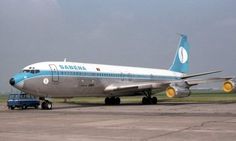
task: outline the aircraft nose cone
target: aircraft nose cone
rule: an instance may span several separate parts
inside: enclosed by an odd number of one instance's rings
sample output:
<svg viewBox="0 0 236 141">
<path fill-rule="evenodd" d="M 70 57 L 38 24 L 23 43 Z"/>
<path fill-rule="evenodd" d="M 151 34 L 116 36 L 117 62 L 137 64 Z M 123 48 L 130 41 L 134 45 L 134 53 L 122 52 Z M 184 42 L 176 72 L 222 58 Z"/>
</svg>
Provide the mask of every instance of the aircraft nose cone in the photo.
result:
<svg viewBox="0 0 236 141">
<path fill-rule="evenodd" d="M 15 84 L 15 79 L 13 78 L 12 77 L 9 81 L 10 85 L 14 86 Z"/>
</svg>

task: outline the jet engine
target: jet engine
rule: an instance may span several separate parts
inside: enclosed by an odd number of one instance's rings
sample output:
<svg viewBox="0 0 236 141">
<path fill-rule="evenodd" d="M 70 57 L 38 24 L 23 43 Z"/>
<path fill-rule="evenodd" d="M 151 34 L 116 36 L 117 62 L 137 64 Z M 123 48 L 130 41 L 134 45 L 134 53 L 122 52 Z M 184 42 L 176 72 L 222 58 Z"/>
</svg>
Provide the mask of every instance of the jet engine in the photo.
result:
<svg viewBox="0 0 236 141">
<path fill-rule="evenodd" d="M 229 93 L 236 92 L 236 79 L 232 79 L 225 81 L 223 85 L 223 88 L 224 92 Z"/>
<path fill-rule="evenodd" d="M 180 87 L 174 86 L 170 86 L 166 89 L 166 93 L 167 97 L 172 98 L 181 98 L 190 96 L 191 92 L 189 89 L 190 88 Z"/>
</svg>

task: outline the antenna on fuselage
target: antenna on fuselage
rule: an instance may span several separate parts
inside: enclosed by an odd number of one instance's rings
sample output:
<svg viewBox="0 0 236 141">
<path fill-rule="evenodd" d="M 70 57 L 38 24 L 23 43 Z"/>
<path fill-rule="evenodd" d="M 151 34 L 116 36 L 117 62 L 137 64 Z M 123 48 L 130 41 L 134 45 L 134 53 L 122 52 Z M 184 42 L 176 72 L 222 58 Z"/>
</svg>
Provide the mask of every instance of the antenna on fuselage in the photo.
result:
<svg viewBox="0 0 236 141">
<path fill-rule="evenodd" d="M 67 62 L 67 58 L 64 58 L 64 62 Z"/>
</svg>

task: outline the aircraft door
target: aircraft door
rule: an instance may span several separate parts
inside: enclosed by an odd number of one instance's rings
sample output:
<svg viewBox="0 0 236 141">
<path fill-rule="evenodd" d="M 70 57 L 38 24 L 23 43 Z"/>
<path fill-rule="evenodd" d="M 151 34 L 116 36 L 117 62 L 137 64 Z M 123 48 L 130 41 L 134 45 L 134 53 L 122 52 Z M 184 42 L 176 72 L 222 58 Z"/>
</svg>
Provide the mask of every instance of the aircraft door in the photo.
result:
<svg viewBox="0 0 236 141">
<path fill-rule="evenodd" d="M 59 73 L 57 68 L 56 65 L 52 64 L 49 65 L 49 66 L 51 70 L 52 74 L 52 81 L 54 82 L 58 82 L 59 80 Z"/>
</svg>

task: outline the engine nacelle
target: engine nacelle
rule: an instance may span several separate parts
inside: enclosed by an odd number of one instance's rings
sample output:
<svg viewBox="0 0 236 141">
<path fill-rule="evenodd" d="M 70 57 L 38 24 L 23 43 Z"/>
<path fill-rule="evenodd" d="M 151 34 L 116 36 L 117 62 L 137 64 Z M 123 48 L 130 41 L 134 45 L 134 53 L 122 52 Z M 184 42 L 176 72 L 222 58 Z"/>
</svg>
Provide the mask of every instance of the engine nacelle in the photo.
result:
<svg viewBox="0 0 236 141">
<path fill-rule="evenodd" d="M 236 92 L 236 81 L 235 83 L 236 80 L 234 79 L 230 79 L 232 80 L 228 80 L 224 82 L 223 87 L 224 92 L 229 93 Z"/>
<path fill-rule="evenodd" d="M 166 93 L 167 97 L 172 98 L 180 98 L 187 97 L 191 95 L 191 91 L 187 88 L 182 87 L 170 86 L 166 89 Z"/>
</svg>

